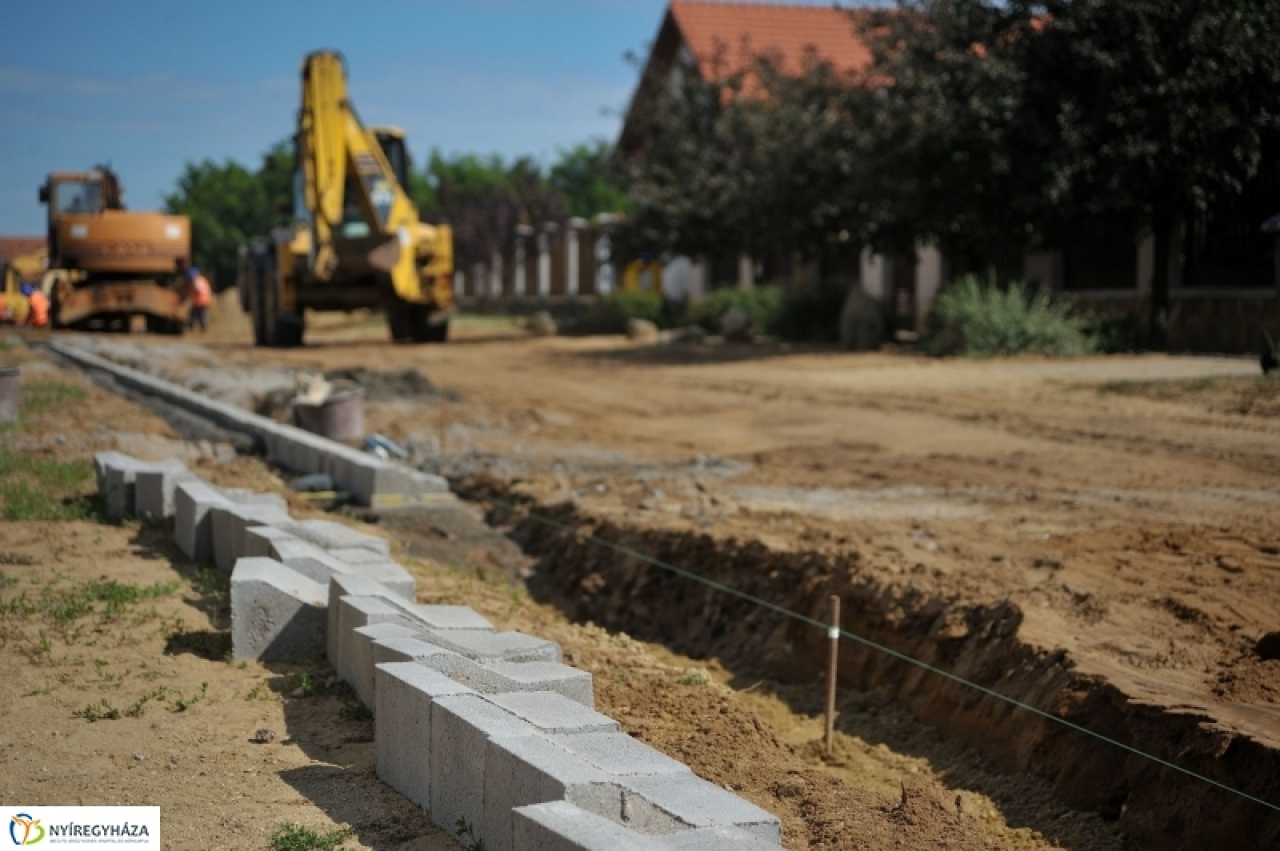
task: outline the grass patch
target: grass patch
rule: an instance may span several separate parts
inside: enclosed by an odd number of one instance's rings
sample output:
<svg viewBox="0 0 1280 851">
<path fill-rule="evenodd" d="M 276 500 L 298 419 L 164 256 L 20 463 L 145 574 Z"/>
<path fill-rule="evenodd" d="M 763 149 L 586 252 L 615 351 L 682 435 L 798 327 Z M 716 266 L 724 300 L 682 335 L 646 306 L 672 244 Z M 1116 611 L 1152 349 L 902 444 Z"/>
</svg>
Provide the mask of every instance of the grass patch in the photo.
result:
<svg viewBox="0 0 1280 851">
<path fill-rule="evenodd" d="M 101 720 L 117 720 L 122 717 L 122 712 L 111 704 L 105 697 L 100 702 L 88 704 L 84 709 L 72 711 L 72 716 L 82 718 L 90 723 Z"/>
<path fill-rule="evenodd" d="M 60 461 L 0 448 L 0 519 L 7 521 L 68 521 L 89 519 L 92 514 L 89 501 L 75 498 L 81 496 L 85 484 L 94 477 L 91 463 L 82 460 Z"/>
<path fill-rule="evenodd" d="M 711 681 L 706 672 L 699 669 L 690 669 L 680 677 L 677 681 L 680 685 L 689 686 L 701 686 L 706 685 Z"/>
<path fill-rule="evenodd" d="M 0 601 L 0 619 L 13 618 L 37 618 L 61 627 L 78 619 L 97 614 L 110 618 L 120 615 L 139 603 L 166 596 L 176 591 L 180 584 L 176 581 L 139 586 L 120 582 L 104 577 L 59 588 L 56 581 L 45 586 L 35 598 L 29 597 L 26 590 L 11 599 Z"/>
<path fill-rule="evenodd" d="M 1054 356 L 1080 356 L 1098 351 L 1098 341 L 1090 331 L 1087 318 L 1074 315 L 1068 303 L 1050 299 L 1048 295 L 1018 282 L 1002 285 L 993 278 L 985 280 L 973 275 L 958 280 L 940 294 L 935 302 L 921 346 L 927 353 L 939 356 L 958 355 L 981 358 L 1025 354 L 1038 354 Z"/>
<path fill-rule="evenodd" d="M 91 722 L 106 720 L 118 720 L 125 717 L 138 718 L 142 716 L 146 706 L 151 703 L 163 705 L 172 713 L 184 712 L 207 696 L 208 682 L 203 682 L 200 691 L 189 696 L 179 689 L 172 689 L 166 686 L 160 686 L 139 696 L 133 703 L 123 710 L 117 708 L 104 698 L 97 702 L 88 704 L 85 708 L 73 711 L 72 716 Z"/>
<path fill-rule="evenodd" d="M 485 851 L 484 841 L 476 836 L 474 826 L 464 817 L 459 817 L 455 824 L 455 833 L 459 842 L 466 851 Z"/>
<path fill-rule="evenodd" d="M 20 413 L 27 415 L 39 414 L 80 402 L 87 398 L 87 391 L 79 386 L 57 381 L 42 380 L 34 383 L 23 383 L 20 387 Z"/>
<path fill-rule="evenodd" d="M 279 826 L 270 837 L 270 848 L 274 851 L 336 851 L 344 841 L 356 835 L 354 829 L 347 825 L 322 833 L 295 823 L 287 823 Z"/>
</svg>

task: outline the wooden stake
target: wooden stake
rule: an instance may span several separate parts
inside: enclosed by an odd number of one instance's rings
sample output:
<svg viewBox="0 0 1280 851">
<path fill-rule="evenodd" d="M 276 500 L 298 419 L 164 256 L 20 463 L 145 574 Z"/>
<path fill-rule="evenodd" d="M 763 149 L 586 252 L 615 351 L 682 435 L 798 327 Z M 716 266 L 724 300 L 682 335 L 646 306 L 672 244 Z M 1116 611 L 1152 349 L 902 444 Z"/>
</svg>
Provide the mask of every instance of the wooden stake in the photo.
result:
<svg viewBox="0 0 1280 851">
<path fill-rule="evenodd" d="M 832 611 L 832 624 L 829 630 L 829 664 L 827 682 L 828 688 L 826 714 L 825 743 L 825 751 L 828 756 L 832 756 L 835 718 L 836 687 L 838 664 L 838 654 L 840 623 L 840 599 L 838 595 L 831 595 Z"/>
<path fill-rule="evenodd" d="M 446 454 L 447 448 L 447 433 L 449 422 L 449 410 L 447 400 L 441 400 L 439 426 L 440 435 L 439 440 L 439 453 L 442 458 Z"/>
</svg>

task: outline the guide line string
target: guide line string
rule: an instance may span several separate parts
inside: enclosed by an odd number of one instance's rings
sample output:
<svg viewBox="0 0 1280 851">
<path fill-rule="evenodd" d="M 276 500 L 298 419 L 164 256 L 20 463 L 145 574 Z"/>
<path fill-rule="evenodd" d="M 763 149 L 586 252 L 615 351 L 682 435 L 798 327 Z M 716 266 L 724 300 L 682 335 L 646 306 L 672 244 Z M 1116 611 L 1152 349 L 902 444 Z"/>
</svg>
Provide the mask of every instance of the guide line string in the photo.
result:
<svg viewBox="0 0 1280 851">
<path fill-rule="evenodd" d="M 1235 788 L 1044 710 L 935 666 L 846 629 L 840 628 L 839 635 L 861 645 L 1006 703 L 1019 709 L 1105 743 L 1272 810 L 1280 813 L 1280 806 Z M 528 508 L 489 494 L 475 494 L 476 498 L 498 504 L 544 525 L 735 597 L 826 632 L 833 626 L 688 569 L 614 542 L 540 514 Z"/>
</svg>

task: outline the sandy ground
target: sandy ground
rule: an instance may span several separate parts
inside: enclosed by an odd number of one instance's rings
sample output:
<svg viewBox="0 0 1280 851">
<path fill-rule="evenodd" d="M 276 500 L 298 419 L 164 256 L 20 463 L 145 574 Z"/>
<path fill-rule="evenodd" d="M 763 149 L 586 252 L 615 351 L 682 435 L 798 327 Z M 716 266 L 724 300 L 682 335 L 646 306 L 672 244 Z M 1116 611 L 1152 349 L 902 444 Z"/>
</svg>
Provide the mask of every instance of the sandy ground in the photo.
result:
<svg viewBox="0 0 1280 851">
<path fill-rule="evenodd" d="M 400 399 L 370 394 L 367 425 L 413 449 L 421 462 L 453 473 L 489 472 L 538 505 L 564 504 L 627 527 L 758 542 L 770 550 L 847 556 L 878 583 L 966 606 L 1014 606 L 1020 643 L 1064 658 L 1072 671 L 1113 687 L 1134 705 L 1203 716 L 1214 732 L 1274 748 L 1280 738 L 1280 664 L 1258 649 L 1276 624 L 1280 529 L 1273 519 L 1280 496 L 1280 393 L 1249 361 L 1225 358 L 1112 357 L 1070 361 L 937 362 L 899 354 L 854 355 L 770 346 L 644 347 L 617 340 L 530 340 L 486 324 L 443 347 L 394 347 L 368 322 L 318 332 L 304 350 L 255 351 L 235 329 L 179 342 L 140 337 L 126 341 L 120 359 L 180 377 L 202 370 L 233 375 L 240 392 L 263 397 L 298 373 L 340 369 L 417 370 L 435 387 Z M 630 730 L 784 817 L 788 847 L 847 847 L 864 834 L 869 847 L 921 847 L 907 827 L 926 825 L 954 847 L 1122 847 L 1115 823 L 1064 808 L 1033 776 L 1005 779 L 981 754 L 911 725 L 908 712 L 843 703 L 838 761 L 822 760 L 813 745 L 821 730 L 810 700 L 773 681 L 752 689 L 737 666 L 673 656 L 667 649 L 568 621 L 564 608 L 534 602 L 498 582 L 473 579 L 463 558 L 455 568 L 414 562 L 427 596 L 469 602 L 503 625 L 553 636 L 597 675 L 598 700 Z M 160 636 L 113 666 L 138 671 L 144 658 L 195 667 L 173 681 L 186 695 L 209 680 L 208 697 L 180 713 L 148 705 L 142 718 L 88 723 L 68 713 L 106 693 L 89 650 L 61 649 L 70 681 L 29 697 L 51 673 L 30 671 L 2 694 L 4 714 L 27 711 L 22 749 L 55 732 L 103 748 L 96 730 L 162 725 L 152 736 L 193 736 L 205 758 L 266 784 L 251 795 L 259 834 L 288 818 L 319 826 L 352 821 L 364 847 L 429 847 L 430 826 L 391 796 L 361 822 L 326 784 L 319 792 L 287 782 L 307 772 L 369 784 L 367 729 L 337 716 L 340 695 L 247 701 L 252 684 L 286 677 L 185 654 L 169 655 Z M 136 576 L 154 582 L 192 571 L 167 556 L 144 558 L 133 531 L 73 524 L 50 531 L 8 528 L 2 549 L 115 536 L 114 547 L 153 571 Z M 118 772 L 142 778 L 169 759 L 127 744 L 86 778 L 91 790 Z M 158 601 L 201 630 L 217 631 L 179 593 Z M 208 461 L 217 474 L 272 483 L 273 475 L 242 460 L 228 468 Z M 164 786 L 175 807 L 194 804 L 160 779 L 135 788 L 141 800 Z M 2 781 L 0 797 L 42 788 L 22 774 Z M 259 725 L 282 732 L 272 746 L 247 743 Z M 343 751 L 340 758 L 304 744 L 310 734 Z M 316 710 L 309 734 L 297 719 L 299 704 Z M 202 847 L 197 833 L 182 834 L 173 847 Z M 18 641 L 0 649 L 21 670 Z M 76 568 L 42 557 L 41 570 Z M 69 771 L 62 794 L 80 793 Z"/>
<path fill-rule="evenodd" d="M 166 849 L 306 847 L 273 843 L 272 835 L 294 825 L 321 836 L 349 833 L 337 847 L 418 851 L 460 847 L 416 808 L 374 777 L 373 722 L 320 659 L 268 666 L 230 661 L 226 579 L 184 559 L 164 526 L 102 520 L 87 464 L 78 478 L 58 484 L 53 501 L 81 512 L 73 520 L 0 520 L 0 661 L 7 673 L 0 694 L 0 801 L 47 805 L 160 805 Z M 860 764 L 857 772 L 825 766 L 806 751 L 811 735 L 798 730 L 805 722 L 775 700 L 733 688 L 724 668 L 589 625 L 572 625 L 557 608 L 535 602 L 520 588 L 477 569 L 465 550 L 495 546 L 493 540 L 463 540 L 458 560 L 420 558 L 422 537 L 391 535 L 396 554 L 416 575 L 423 602 L 466 602 L 502 628 L 515 628 L 556 639 L 571 662 L 595 674 L 598 708 L 617 717 L 630 733 L 685 761 L 698 772 L 781 815 L 788 848 L 842 848 L 904 848 L 939 842 L 958 849 L 1057 847 L 1033 829 L 1008 823 L 997 802 L 973 790 L 948 788 L 927 763 L 841 733 L 837 745 Z M 185 443 L 163 421 L 28 353 L 8 351 L 5 358 L 23 360 L 23 384 L 76 390 L 61 403 L 26 412 L 19 425 L 3 429 L 3 449 L 63 463 L 86 463 L 94 451 L 116 447 L 143 457 L 181 457 L 203 476 L 225 485 L 286 492 L 281 477 L 252 458 L 228 460 L 227 446 Z M 1101 837 L 1101 848 L 1115 845 L 1114 834 L 1095 819 L 1083 818 L 1072 835 Z M 1072 814 L 1041 791 L 1043 809 L 1062 819 Z M 293 497 L 295 517 L 314 510 Z M 464 526 L 464 536 L 484 526 L 474 519 Z M 0 511 L 18 510 L 0 498 Z"/>
</svg>

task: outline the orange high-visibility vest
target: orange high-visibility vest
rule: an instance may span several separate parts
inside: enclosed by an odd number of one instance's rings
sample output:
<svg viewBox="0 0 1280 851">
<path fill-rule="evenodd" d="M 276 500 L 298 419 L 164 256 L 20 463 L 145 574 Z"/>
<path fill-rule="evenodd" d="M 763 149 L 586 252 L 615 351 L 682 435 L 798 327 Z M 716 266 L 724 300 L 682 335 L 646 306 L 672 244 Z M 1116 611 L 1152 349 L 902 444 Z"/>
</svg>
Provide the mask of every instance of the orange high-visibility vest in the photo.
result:
<svg viewBox="0 0 1280 851">
<path fill-rule="evenodd" d="M 209 283 L 203 275 L 196 275 L 192 280 L 191 304 L 195 307 L 210 307 L 212 298 L 211 295 L 211 288 Z"/>
<path fill-rule="evenodd" d="M 33 327 L 43 327 L 49 325 L 49 300 L 43 291 L 36 289 L 29 297 L 29 313 L 27 319 L 28 324 Z"/>
</svg>

